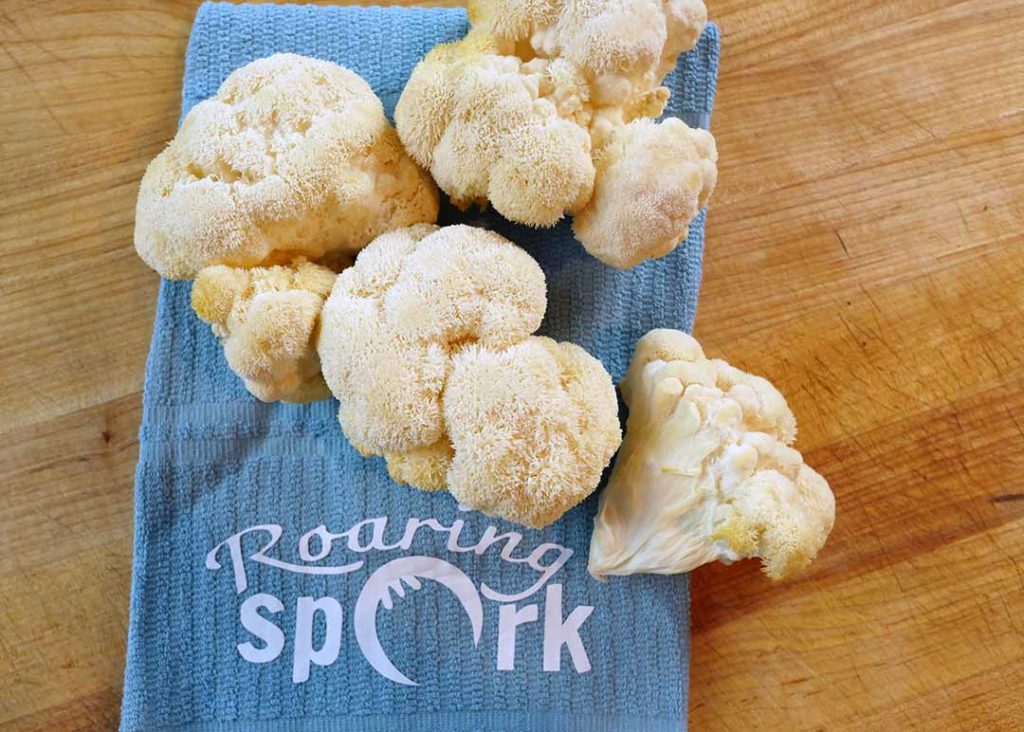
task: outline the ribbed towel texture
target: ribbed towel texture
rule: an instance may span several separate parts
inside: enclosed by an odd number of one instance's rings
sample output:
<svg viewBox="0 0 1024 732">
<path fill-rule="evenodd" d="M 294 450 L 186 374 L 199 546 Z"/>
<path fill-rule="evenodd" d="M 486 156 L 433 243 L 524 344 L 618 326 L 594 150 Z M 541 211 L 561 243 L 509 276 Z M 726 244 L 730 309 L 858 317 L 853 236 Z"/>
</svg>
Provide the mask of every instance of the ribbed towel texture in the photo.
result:
<svg viewBox="0 0 1024 732">
<path fill-rule="evenodd" d="M 585 572 L 595 502 L 593 498 L 544 531 L 526 529 L 459 508 L 450 495 L 425 493 L 390 483 L 382 459 L 363 459 L 346 442 L 336 421 L 334 401 L 301 406 L 258 403 L 230 371 L 213 334 L 189 309 L 189 283 L 163 281 L 145 383 L 135 501 L 135 549 L 122 729 L 443 732 L 657 732 L 685 729 L 689 654 L 689 597 L 686 577 L 635 576 L 598 583 Z M 188 46 L 182 112 L 213 93 L 232 70 L 254 59 L 285 50 L 335 61 L 356 71 L 376 90 L 390 116 L 412 67 L 434 44 L 460 38 L 467 28 L 463 10 L 205 4 L 199 10 Z M 703 217 L 693 224 L 688 240 L 668 257 L 621 273 L 586 255 L 565 223 L 546 231 L 513 226 L 491 212 L 462 214 L 445 207 L 441 219 L 490 226 L 526 248 L 540 262 L 547 276 L 549 304 L 542 334 L 578 343 L 602 360 L 617 381 L 622 377 L 636 340 L 652 327 L 692 327 L 701 272 Z M 668 112 L 694 125 L 708 126 L 717 72 L 718 30 L 712 26 L 667 82 L 673 93 Z"/>
</svg>

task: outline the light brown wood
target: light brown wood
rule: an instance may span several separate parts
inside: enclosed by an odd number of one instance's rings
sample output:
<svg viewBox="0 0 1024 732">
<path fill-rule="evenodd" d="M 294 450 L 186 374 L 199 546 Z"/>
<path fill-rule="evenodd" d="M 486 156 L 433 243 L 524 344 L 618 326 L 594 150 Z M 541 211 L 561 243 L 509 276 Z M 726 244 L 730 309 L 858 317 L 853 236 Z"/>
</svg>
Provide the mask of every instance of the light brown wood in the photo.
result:
<svg viewBox="0 0 1024 732">
<path fill-rule="evenodd" d="M 711 0 L 711 14 L 724 28 L 723 64 L 714 125 L 721 153 L 721 177 L 710 217 L 705 277 L 696 332 L 710 353 L 770 377 L 785 391 L 802 425 L 798 445 L 831 482 L 839 499 L 836 529 L 819 560 L 799 582 L 772 586 L 751 563 L 703 568 L 693 575 L 692 728 L 696 730 L 855 729 L 1001 730 L 1024 729 L 1024 6 L 1016 0 L 870 0 Z M 0 725 L 16 730 L 111 729 L 116 725 L 122 676 L 131 550 L 131 491 L 142 379 L 157 282 L 131 249 L 134 196 L 144 166 L 173 133 L 178 113 L 183 51 L 196 3 L 135 0 L 5 0 L 0 6 L 0 470 L 4 499 L 0 505 Z"/>
</svg>

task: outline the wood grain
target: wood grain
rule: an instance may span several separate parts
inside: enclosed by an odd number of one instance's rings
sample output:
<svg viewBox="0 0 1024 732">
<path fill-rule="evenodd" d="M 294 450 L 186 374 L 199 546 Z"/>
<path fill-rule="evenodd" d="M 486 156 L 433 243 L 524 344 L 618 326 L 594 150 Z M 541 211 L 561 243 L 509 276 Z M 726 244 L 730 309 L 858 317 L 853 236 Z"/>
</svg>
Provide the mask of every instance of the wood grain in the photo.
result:
<svg viewBox="0 0 1024 732">
<path fill-rule="evenodd" d="M 1024 7 L 1016 0 L 863 0 L 720 0 L 710 10 L 723 29 L 723 64 L 714 124 L 721 155 L 721 175 L 710 218 L 705 278 L 696 333 L 710 353 L 770 377 L 785 391 L 801 423 L 799 446 L 834 485 L 838 501 L 837 527 L 817 564 L 798 582 L 773 586 L 750 564 L 704 568 L 694 574 L 691 722 L 693 730 L 857 729 L 1024 730 L 1024 228 Z M 0 7 L 0 477 L 4 485 L 0 516 L 0 726 L 18 730 L 100 730 L 116 726 L 121 686 L 131 551 L 131 494 L 141 389 L 157 281 L 131 251 L 134 196 L 144 166 L 173 133 L 178 113 L 183 52 L 196 3 L 135 0 L 6 0 Z"/>
</svg>

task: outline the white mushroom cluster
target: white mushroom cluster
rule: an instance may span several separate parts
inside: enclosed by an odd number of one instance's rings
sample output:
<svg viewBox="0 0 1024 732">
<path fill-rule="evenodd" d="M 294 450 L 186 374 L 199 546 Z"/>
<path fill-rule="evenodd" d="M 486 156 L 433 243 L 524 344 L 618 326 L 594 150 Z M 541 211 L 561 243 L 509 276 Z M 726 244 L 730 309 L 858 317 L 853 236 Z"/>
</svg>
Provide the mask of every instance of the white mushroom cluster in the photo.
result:
<svg viewBox="0 0 1024 732">
<path fill-rule="evenodd" d="M 411 155 L 428 170 L 457 206 L 489 203 L 509 220 L 534 226 L 549 227 L 567 214 L 573 214 L 575 235 L 590 253 L 609 265 L 625 269 L 671 252 L 686 236 L 689 225 L 708 200 L 717 178 L 715 139 L 706 130 L 690 128 L 680 120 L 652 121 L 663 112 L 670 93 L 661 83 L 681 53 L 694 47 L 707 21 L 702 0 L 478 0 L 470 6 L 471 30 L 464 40 L 436 47 L 415 69 L 396 108 L 396 128 Z"/>
<path fill-rule="evenodd" d="M 438 194 L 433 182 L 406 153 L 372 89 L 357 74 L 334 63 L 291 54 L 277 54 L 240 67 L 225 80 L 215 96 L 192 107 L 171 143 L 149 164 L 141 184 L 136 208 L 135 247 L 141 259 L 167 279 L 192 279 L 204 267 L 217 264 L 245 267 L 287 263 L 297 255 L 332 264 L 343 263 L 376 236 L 393 228 L 437 220 Z"/>
<path fill-rule="evenodd" d="M 626 435 L 607 486 L 601 494 L 590 550 L 589 569 L 594 576 L 686 572 L 711 561 L 731 562 L 741 558 L 760 557 L 768 577 L 781 580 L 808 565 L 823 546 L 834 523 L 835 499 L 825 479 L 804 463 L 801 454 L 790 446 L 796 437 L 796 422 L 783 397 L 767 380 L 736 369 L 723 361 L 707 359 L 697 341 L 683 332 L 655 329 L 642 338 L 620 390 L 630 411 Z"/>
<path fill-rule="evenodd" d="M 354 266 L 341 273 L 323 310 L 319 346 L 325 379 L 340 403 L 339 418 L 345 435 L 363 454 L 384 456 L 393 479 L 426 490 L 447 489 L 464 505 L 529 526 L 546 526 L 594 491 L 620 440 L 616 397 L 611 378 L 600 362 L 575 345 L 532 335 L 541 323 L 547 303 L 543 271 L 526 252 L 493 232 L 466 226 L 437 227 L 422 225 L 381 235 L 360 254 Z"/>
</svg>

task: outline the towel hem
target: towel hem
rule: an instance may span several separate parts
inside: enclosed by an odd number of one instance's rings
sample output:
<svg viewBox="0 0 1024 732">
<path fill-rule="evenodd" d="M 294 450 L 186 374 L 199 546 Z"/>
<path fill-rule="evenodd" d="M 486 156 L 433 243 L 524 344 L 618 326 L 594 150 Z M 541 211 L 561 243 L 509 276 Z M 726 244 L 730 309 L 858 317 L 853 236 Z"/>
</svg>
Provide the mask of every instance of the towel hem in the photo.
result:
<svg viewBox="0 0 1024 732">
<path fill-rule="evenodd" d="M 553 712 L 530 712 L 500 711 L 496 712 L 452 712 L 368 715 L 227 722 L 197 722 L 184 725 L 153 728 L 160 732 L 436 732 L 442 729 L 447 732 L 678 732 L 686 728 L 682 717 L 646 717 L 638 715 L 593 715 Z"/>
</svg>

